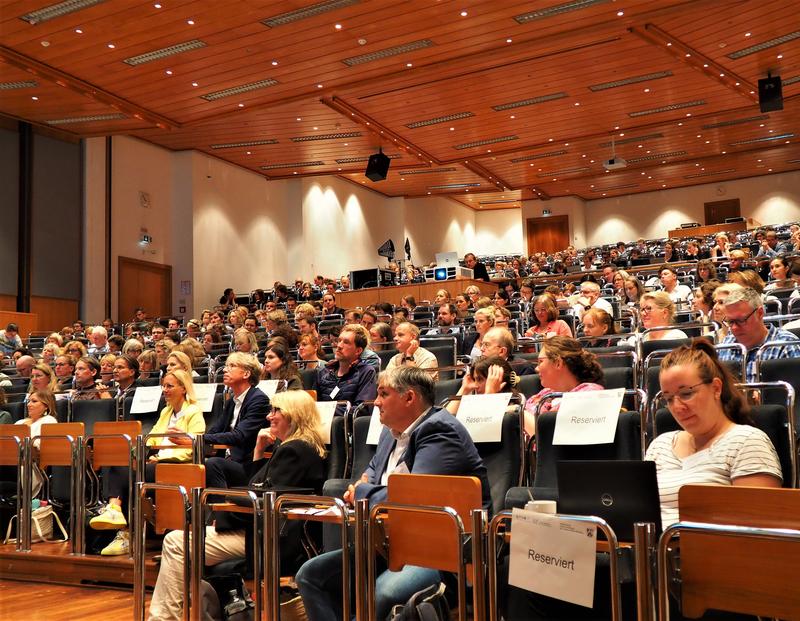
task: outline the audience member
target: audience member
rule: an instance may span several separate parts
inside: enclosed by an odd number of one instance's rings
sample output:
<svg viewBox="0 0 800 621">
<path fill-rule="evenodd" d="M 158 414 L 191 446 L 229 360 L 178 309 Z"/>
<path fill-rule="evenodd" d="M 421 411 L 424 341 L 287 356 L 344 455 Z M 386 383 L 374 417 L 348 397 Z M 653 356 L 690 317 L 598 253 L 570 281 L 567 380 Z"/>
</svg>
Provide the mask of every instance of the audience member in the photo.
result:
<svg viewBox="0 0 800 621">
<path fill-rule="evenodd" d="M 23 346 L 19 333 L 18 325 L 14 323 L 8 323 L 5 329 L 0 331 L 0 353 L 7 355 L 10 355 L 14 350 Z"/>
<path fill-rule="evenodd" d="M 477 280 L 482 280 L 490 283 L 490 280 L 486 266 L 482 263 L 477 261 L 476 256 L 472 253 L 467 253 L 464 258 L 464 263 L 466 267 L 473 270 L 473 278 Z"/>
<path fill-rule="evenodd" d="M 497 356 L 507 361 L 518 375 L 528 375 L 536 373 L 534 367 L 524 359 L 515 357 L 513 352 L 515 348 L 516 344 L 513 334 L 506 328 L 496 327 L 491 327 L 482 338 L 480 347 L 482 356 L 487 357 Z"/>
<path fill-rule="evenodd" d="M 334 352 L 334 359 L 324 367 L 318 369 L 314 384 L 318 401 L 348 401 L 353 405 L 374 399 L 377 387 L 375 368 L 360 358 L 369 343 L 368 334 L 361 325 L 346 324 L 340 332 Z"/>
<path fill-rule="evenodd" d="M 405 322 L 399 324 L 396 329 L 394 339 L 395 346 L 399 353 L 390 359 L 386 367 L 387 372 L 399 366 L 413 366 L 424 369 L 438 369 L 438 362 L 435 355 L 428 350 L 420 346 L 419 340 L 420 332 L 419 328 L 411 323 Z M 434 381 L 438 381 L 438 372 L 434 371 L 431 375 Z"/>
<path fill-rule="evenodd" d="M 302 383 L 299 371 L 293 359 L 287 346 L 284 341 L 276 339 L 270 343 L 265 351 L 264 358 L 264 362 L 261 379 L 282 380 L 286 381 L 286 390 L 302 390 Z"/>
<path fill-rule="evenodd" d="M 529 337 L 536 336 L 549 337 L 554 335 L 572 337 L 573 335 L 570 326 L 563 320 L 559 318 L 559 311 L 555 302 L 550 295 L 545 294 L 535 297 L 533 305 L 533 312 L 530 318 L 530 328 L 525 332 L 525 336 Z"/>
<path fill-rule="evenodd" d="M 468 356 L 473 362 L 482 356 L 481 349 L 481 343 L 486 333 L 494 326 L 495 320 L 493 308 L 491 307 L 477 309 L 473 315 L 475 331 L 465 334 L 462 347 L 462 354 Z"/>
<path fill-rule="evenodd" d="M 641 326 L 646 332 L 641 336 L 635 335 L 629 339 L 629 344 L 636 346 L 637 337 L 645 341 L 686 339 L 687 335 L 680 329 L 671 327 L 675 322 L 675 305 L 667 292 L 663 291 L 656 291 L 643 294 L 640 301 L 640 310 Z"/>
</svg>

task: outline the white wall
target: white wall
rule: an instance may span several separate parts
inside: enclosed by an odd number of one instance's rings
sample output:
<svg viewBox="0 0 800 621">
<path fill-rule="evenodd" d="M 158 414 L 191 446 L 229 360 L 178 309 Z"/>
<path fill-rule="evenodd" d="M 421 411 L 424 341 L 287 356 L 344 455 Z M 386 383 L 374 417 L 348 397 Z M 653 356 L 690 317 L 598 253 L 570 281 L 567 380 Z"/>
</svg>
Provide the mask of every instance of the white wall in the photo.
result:
<svg viewBox="0 0 800 621">
<path fill-rule="evenodd" d="M 404 243 L 405 204 L 402 198 L 388 198 L 352 183 L 335 177 L 311 178 L 302 179 L 302 214 L 304 255 L 301 262 L 292 266 L 292 277 L 309 278 L 317 273 L 327 276 L 341 276 L 354 269 L 365 269 L 386 264 L 387 260 L 377 255 L 377 248 L 388 239 L 393 239 L 398 259 Z"/>
<path fill-rule="evenodd" d="M 441 197 L 405 199 L 406 214 L 404 239 L 408 238 L 411 246 L 412 260 L 416 266 L 434 262 L 436 252 L 456 252 L 461 256 L 468 252 L 481 253 L 475 246 L 475 212 L 455 201 Z"/>
<path fill-rule="evenodd" d="M 504 209 L 498 210 L 478 211 L 475 215 L 475 252 L 479 254 L 520 254 L 525 252 L 525 246 L 522 222 L 517 209 Z"/>
<path fill-rule="evenodd" d="M 697 186 L 591 201 L 586 203 L 587 244 L 596 245 L 641 237 L 650 238 L 664 237 L 670 229 L 679 228 L 682 223 L 694 221 L 704 223 L 704 203 L 739 198 L 742 216 L 751 217 L 761 224 L 774 224 L 800 219 L 800 171 L 746 179 L 713 183 Z"/>
</svg>

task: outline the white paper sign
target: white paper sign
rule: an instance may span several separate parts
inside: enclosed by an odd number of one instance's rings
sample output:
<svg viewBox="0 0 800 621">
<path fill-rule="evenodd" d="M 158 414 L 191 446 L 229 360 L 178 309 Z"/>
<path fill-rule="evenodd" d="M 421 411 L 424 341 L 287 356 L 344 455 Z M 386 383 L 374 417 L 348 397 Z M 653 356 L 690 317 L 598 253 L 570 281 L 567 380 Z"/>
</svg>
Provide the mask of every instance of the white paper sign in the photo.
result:
<svg viewBox="0 0 800 621">
<path fill-rule="evenodd" d="M 217 389 L 218 383 L 209 383 L 207 384 L 194 384 L 194 390 L 198 405 L 203 412 L 211 412 L 213 408 L 214 399 Z"/>
<path fill-rule="evenodd" d="M 323 440 L 324 444 L 329 445 L 331 442 L 331 427 L 337 404 L 335 401 L 328 401 L 326 402 L 316 402 L 317 409 L 320 417 L 320 426 L 319 430 Z"/>
<path fill-rule="evenodd" d="M 588 445 L 613 443 L 625 389 L 614 389 L 612 390 L 572 392 L 564 393 L 557 415 L 552 445 Z"/>
<path fill-rule="evenodd" d="M 518 509 L 512 511 L 512 524 L 510 552 L 509 584 L 530 591 L 590 608 L 593 602 L 596 556 L 596 525 L 563 519 L 557 516 Z"/>
<path fill-rule="evenodd" d="M 499 393 L 497 394 L 478 394 L 462 396 L 456 418 L 466 427 L 475 443 L 486 442 L 501 442 L 503 417 L 511 397 L 511 393 Z"/>
<path fill-rule="evenodd" d="M 279 384 L 282 380 L 261 380 L 257 387 L 270 399 L 276 394 Z"/>
<path fill-rule="evenodd" d="M 368 445 L 378 445 L 383 428 L 382 422 L 380 422 L 379 407 L 375 406 L 372 413 L 368 430 L 367 438 L 365 443 Z"/>
<path fill-rule="evenodd" d="M 148 413 L 158 411 L 159 400 L 162 394 L 162 390 L 160 386 L 149 386 L 145 387 L 137 387 L 135 391 L 130 412 L 132 414 L 137 414 Z"/>
</svg>

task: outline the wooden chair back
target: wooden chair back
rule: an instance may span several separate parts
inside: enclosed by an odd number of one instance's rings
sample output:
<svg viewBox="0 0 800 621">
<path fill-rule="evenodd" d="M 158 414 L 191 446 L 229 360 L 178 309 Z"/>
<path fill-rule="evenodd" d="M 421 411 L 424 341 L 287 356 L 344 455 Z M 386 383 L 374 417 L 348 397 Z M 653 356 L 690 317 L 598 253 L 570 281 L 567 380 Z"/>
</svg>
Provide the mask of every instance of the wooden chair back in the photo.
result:
<svg viewBox="0 0 800 621">
<path fill-rule="evenodd" d="M 131 450 L 135 449 L 137 436 L 141 435 L 142 431 L 141 421 L 136 420 L 132 421 L 120 421 L 116 422 L 98 421 L 94 424 L 94 433 L 92 453 L 92 465 L 95 469 L 106 466 L 120 466 L 127 467 L 129 463 L 128 456 Z M 130 445 L 124 438 L 119 437 L 124 434 L 131 438 Z M 106 438 L 98 437 L 103 435 L 114 436 Z"/>
<path fill-rule="evenodd" d="M 443 514 L 416 514 L 390 511 L 387 527 L 390 539 L 389 554 L 389 569 L 396 571 L 407 565 L 417 565 L 457 573 L 459 565 L 459 556 L 457 547 L 443 544 L 455 535 L 453 520 Z M 482 495 L 480 479 L 473 477 L 403 474 L 394 474 L 389 477 L 387 498 L 389 502 L 410 505 L 423 505 L 439 507 L 452 507 L 461 518 L 466 533 L 472 532 L 471 510 L 482 508 Z"/>
<path fill-rule="evenodd" d="M 79 422 L 71 423 L 58 423 L 41 425 L 41 436 L 38 463 L 41 468 L 52 466 L 72 466 L 72 445 L 64 436 L 68 435 L 75 439 L 84 435 L 84 424 Z M 62 436 L 60 437 L 47 437 L 49 436 Z"/>
<path fill-rule="evenodd" d="M 13 438 L 23 438 L 30 437 L 30 428 L 26 425 L 4 424 L 0 426 L 0 465 L 13 466 L 17 466 L 19 457 L 18 444 Z"/>
<path fill-rule="evenodd" d="M 687 532 L 681 532 L 680 539 L 682 614 L 691 618 L 700 617 L 706 609 L 715 609 L 774 618 L 800 619 L 800 593 L 795 584 L 795 577 L 800 571 L 800 543 Z M 800 530 L 800 489 L 715 486 L 683 486 L 679 493 L 680 520 L 687 521 L 766 528 L 787 528 Z"/>
<path fill-rule="evenodd" d="M 175 491 L 165 490 L 155 490 L 155 532 L 162 533 L 168 530 L 184 530 L 184 507 L 181 495 Z M 188 493 L 193 488 L 205 488 L 205 466 L 197 464 L 157 464 L 155 471 L 155 483 L 182 485 Z"/>
</svg>

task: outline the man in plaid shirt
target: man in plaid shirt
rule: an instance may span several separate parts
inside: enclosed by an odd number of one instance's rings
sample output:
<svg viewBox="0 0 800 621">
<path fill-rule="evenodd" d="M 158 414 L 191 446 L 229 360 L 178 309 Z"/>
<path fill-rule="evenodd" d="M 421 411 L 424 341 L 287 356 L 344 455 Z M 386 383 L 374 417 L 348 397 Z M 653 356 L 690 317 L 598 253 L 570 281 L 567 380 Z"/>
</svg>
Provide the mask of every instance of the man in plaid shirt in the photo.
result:
<svg viewBox="0 0 800 621">
<path fill-rule="evenodd" d="M 770 347 L 763 352 L 761 359 L 766 360 L 788 357 L 800 357 L 800 340 L 792 333 L 772 325 L 768 327 L 763 323 L 764 313 L 763 299 L 753 288 L 744 288 L 731 292 L 724 302 L 726 318 L 725 322 L 729 329 L 729 334 L 723 339 L 722 344 L 738 343 L 744 345 L 747 351 L 746 366 L 746 383 L 757 382 L 756 367 L 756 355 L 760 347 L 767 342 L 782 342 L 788 344 L 778 347 Z M 739 353 L 731 349 L 726 349 L 719 352 L 719 360 L 724 361 L 731 361 L 739 359 Z"/>
</svg>

